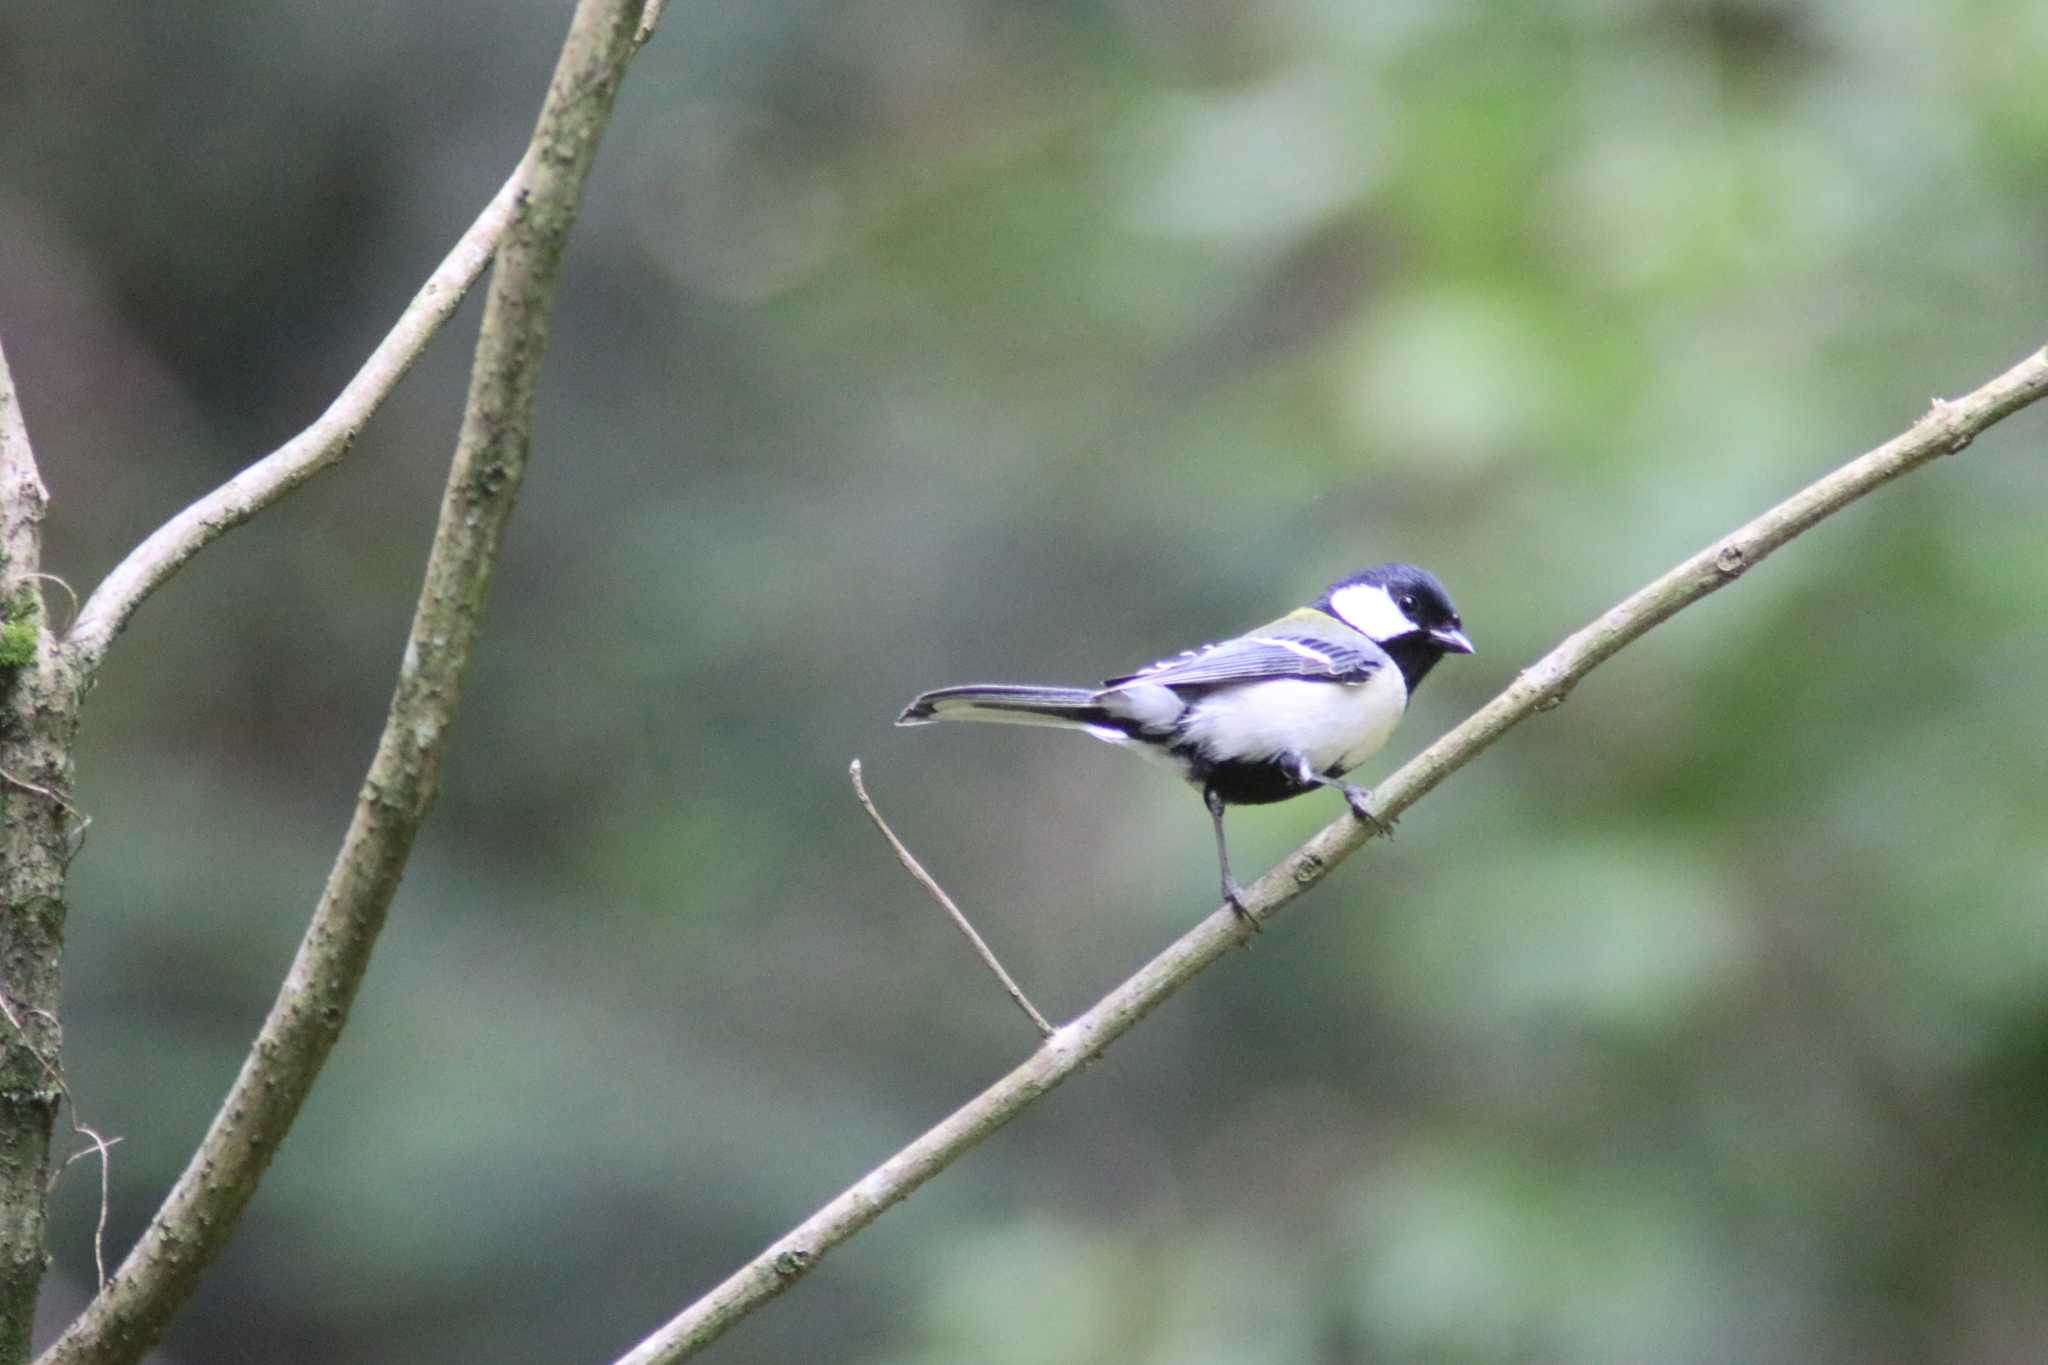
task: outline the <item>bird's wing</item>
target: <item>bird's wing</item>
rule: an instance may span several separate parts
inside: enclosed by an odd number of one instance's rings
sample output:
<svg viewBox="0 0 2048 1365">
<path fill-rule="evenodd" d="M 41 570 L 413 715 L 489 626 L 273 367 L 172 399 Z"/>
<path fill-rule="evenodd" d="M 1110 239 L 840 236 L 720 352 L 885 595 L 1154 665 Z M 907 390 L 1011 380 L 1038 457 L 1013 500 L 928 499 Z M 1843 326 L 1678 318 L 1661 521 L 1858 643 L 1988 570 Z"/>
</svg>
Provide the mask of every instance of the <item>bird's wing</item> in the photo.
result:
<svg viewBox="0 0 2048 1365">
<path fill-rule="evenodd" d="M 1139 682 L 1174 688 L 1200 688 L 1285 677 L 1342 682 L 1360 682 L 1390 662 L 1385 652 L 1364 636 L 1347 630 L 1350 640 L 1326 630 L 1303 630 L 1286 618 L 1270 627 L 1157 662 L 1133 674 L 1107 680 L 1104 687 L 1112 689 Z"/>
</svg>

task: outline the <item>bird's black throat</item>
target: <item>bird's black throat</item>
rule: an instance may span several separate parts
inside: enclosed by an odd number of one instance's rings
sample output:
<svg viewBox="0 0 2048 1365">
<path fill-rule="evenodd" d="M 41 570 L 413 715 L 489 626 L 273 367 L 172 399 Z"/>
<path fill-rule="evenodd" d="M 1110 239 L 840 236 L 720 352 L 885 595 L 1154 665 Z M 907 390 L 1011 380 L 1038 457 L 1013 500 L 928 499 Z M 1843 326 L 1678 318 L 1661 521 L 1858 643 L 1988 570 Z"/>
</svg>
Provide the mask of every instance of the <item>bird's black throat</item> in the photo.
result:
<svg viewBox="0 0 2048 1365">
<path fill-rule="evenodd" d="M 1381 643 L 1381 647 L 1394 661 L 1401 672 L 1410 700 L 1421 681 L 1444 656 L 1446 651 L 1425 633 L 1417 631 Z"/>
</svg>

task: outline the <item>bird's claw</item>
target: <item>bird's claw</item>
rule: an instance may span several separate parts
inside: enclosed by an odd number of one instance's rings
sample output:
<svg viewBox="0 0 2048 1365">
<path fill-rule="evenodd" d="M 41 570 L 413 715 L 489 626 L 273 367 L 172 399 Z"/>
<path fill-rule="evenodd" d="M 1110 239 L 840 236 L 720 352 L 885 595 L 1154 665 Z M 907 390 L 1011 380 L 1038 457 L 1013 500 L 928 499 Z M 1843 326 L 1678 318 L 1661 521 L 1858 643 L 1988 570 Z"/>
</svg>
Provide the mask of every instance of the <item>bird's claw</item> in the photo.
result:
<svg viewBox="0 0 2048 1365">
<path fill-rule="evenodd" d="M 1259 920 L 1250 910 L 1244 896 L 1243 889 L 1233 882 L 1227 882 L 1223 889 L 1223 898 L 1238 918 L 1255 932 L 1262 932 L 1262 926 Z"/>
<path fill-rule="evenodd" d="M 1345 784 L 1343 791 L 1348 807 L 1357 819 L 1371 826 L 1382 838 L 1391 838 L 1394 833 L 1393 821 L 1381 818 L 1369 809 L 1371 790 L 1351 784 Z"/>
</svg>

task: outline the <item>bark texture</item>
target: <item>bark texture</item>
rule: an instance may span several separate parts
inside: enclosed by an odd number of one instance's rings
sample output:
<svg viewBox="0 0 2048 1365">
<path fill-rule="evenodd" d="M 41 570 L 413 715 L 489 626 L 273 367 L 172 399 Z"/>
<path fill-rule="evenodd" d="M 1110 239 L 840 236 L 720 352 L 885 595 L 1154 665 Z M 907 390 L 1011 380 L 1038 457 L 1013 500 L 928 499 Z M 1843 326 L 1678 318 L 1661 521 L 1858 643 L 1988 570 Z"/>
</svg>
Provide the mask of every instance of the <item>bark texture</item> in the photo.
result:
<svg viewBox="0 0 2048 1365">
<path fill-rule="evenodd" d="M 45 1214 L 52 1174 L 51 1139 L 61 1099 L 59 999 L 66 867 L 79 832 L 69 797 L 79 697 L 75 671 L 47 629 L 39 583 L 41 527 L 46 501 L 4 358 L 0 354 L 0 813 L 0 1074 L 0 1365 L 28 1360 L 34 1311 L 46 1263 Z"/>
</svg>

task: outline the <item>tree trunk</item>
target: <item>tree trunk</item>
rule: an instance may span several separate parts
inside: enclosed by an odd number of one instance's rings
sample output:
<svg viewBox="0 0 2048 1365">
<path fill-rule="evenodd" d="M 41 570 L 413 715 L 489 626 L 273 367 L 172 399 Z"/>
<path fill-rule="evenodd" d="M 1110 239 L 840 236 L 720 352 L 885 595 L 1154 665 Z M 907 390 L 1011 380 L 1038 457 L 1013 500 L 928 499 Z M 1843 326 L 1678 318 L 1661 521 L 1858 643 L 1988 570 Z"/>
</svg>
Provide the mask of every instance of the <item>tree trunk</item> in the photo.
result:
<svg viewBox="0 0 2048 1365">
<path fill-rule="evenodd" d="M 36 1300 L 46 1263 L 45 1219 L 52 1174 L 51 1137 L 63 1090 L 58 1063 L 61 1035 L 58 1014 L 66 868 L 82 826 L 69 800 L 79 696 L 76 671 L 46 627 L 39 581 L 40 526 L 45 501 L 0 359 L 0 814 L 0 1063 L 0 1365 L 28 1361 Z"/>
</svg>

